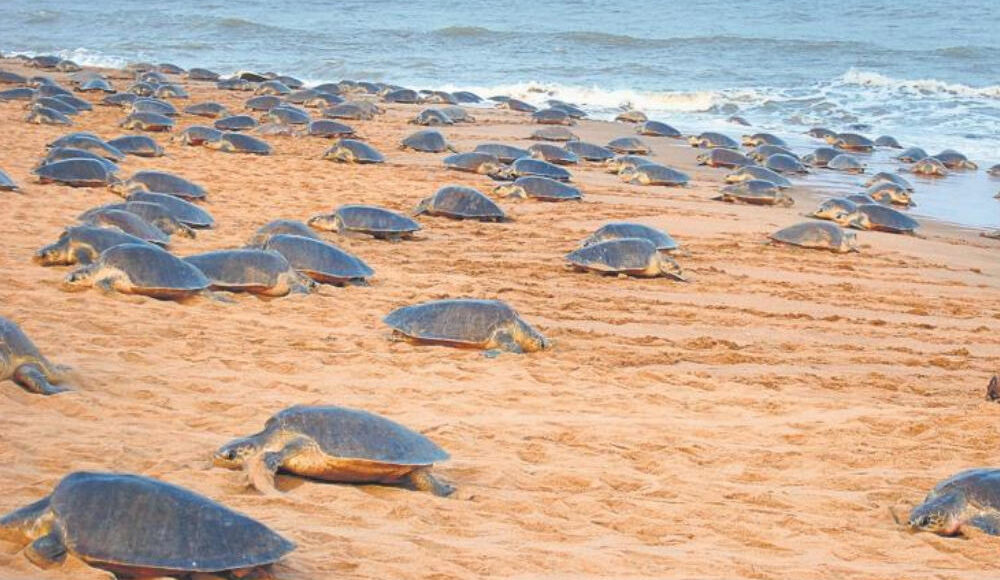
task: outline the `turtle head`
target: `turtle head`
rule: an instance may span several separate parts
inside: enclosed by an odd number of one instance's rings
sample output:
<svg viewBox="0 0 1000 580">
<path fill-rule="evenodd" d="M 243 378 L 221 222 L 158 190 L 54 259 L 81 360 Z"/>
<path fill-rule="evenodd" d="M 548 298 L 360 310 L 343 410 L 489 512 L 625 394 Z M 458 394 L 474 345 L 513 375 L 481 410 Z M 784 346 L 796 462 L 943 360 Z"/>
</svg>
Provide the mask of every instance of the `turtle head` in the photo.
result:
<svg viewBox="0 0 1000 580">
<path fill-rule="evenodd" d="M 500 197 L 509 197 L 523 199 L 527 197 L 523 187 L 518 186 L 511 184 L 506 185 L 501 185 L 494 188 L 493 193 Z"/>
<path fill-rule="evenodd" d="M 690 136 L 688 139 L 689 144 L 693 147 L 700 147 L 702 143 L 701 139 L 697 136 Z"/>
<path fill-rule="evenodd" d="M 529 324 L 519 320 L 517 327 L 515 339 L 518 344 L 524 352 L 534 352 L 543 350 L 551 347 L 551 342 Z"/>
<path fill-rule="evenodd" d="M 688 281 L 683 275 L 683 271 L 679 263 L 671 257 L 666 255 L 661 252 L 658 257 L 659 268 L 661 273 L 665 276 L 672 278 L 679 281 Z"/>
<path fill-rule="evenodd" d="M 629 167 L 623 167 L 619 172 L 619 176 L 622 181 L 626 182 L 630 182 L 637 177 L 638 173 L 635 168 Z"/>
<path fill-rule="evenodd" d="M 234 440 L 219 448 L 213 456 L 213 462 L 215 466 L 233 469 L 237 469 L 241 468 L 249 457 L 257 453 L 260 449 L 255 437 L 247 437 Z"/>
<path fill-rule="evenodd" d="M 63 235 L 59 240 L 40 249 L 34 254 L 33 259 L 35 263 L 43 266 L 56 265 L 66 265 L 70 264 L 69 240 L 68 236 Z"/>
<path fill-rule="evenodd" d="M 701 165 L 707 165 L 710 158 L 710 154 L 701 154 L 696 157 L 697 164 Z"/>
<path fill-rule="evenodd" d="M 862 216 L 856 212 L 838 211 L 827 214 L 829 219 L 842 227 L 855 224 L 853 223 L 859 219 Z"/>
<path fill-rule="evenodd" d="M 962 523 L 961 514 L 966 506 L 964 496 L 960 493 L 948 493 L 934 498 L 913 509 L 909 514 L 907 524 L 910 529 L 916 531 L 927 531 L 947 536 L 956 535 Z"/>
<path fill-rule="evenodd" d="M 92 264 L 78 269 L 70 273 L 64 278 L 62 286 L 64 290 L 69 291 L 79 290 L 87 287 L 91 285 L 92 281 L 98 270 L 98 264 Z"/>
<path fill-rule="evenodd" d="M 116 177 L 111 177 L 111 181 L 108 184 L 109 189 L 113 192 L 123 197 L 126 197 L 134 192 L 126 183 L 126 182 Z"/>
<path fill-rule="evenodd" d="M 335 214 L 320 214 L 312 217 L 307 220 L 307 225 L 315 229 L 325 231 L 338 231 L 340 228 L 340 218 Z"/>
</svg>

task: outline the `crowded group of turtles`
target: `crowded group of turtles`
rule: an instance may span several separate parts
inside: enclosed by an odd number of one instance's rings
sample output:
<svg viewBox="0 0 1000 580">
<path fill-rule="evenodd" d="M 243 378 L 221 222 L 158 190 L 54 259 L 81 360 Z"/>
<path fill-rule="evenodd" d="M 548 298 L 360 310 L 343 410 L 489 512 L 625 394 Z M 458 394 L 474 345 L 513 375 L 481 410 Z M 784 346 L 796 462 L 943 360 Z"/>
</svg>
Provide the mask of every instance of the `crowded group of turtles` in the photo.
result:
<svg viewBox="0 0 1000 580">
<path fill-rule="evenodd" d="M 70 133 L 52 141 L 34 172 L 40 182 L 111 189 L 123 200 L 86 210 L 55 241 L 36 252 L 35 261 L 44 266 L 77 266 L 63 279 L 66 289 L 87 286 L 178 301 L 198 294 L 225 300 L 219 292 L 246 292 L 273 297 L 309 292 L 318 284 L 363 284 L 375 273 L 362 259 L 319 237 L 318 230 L 398 242 L 412 238 L 422 227 L 413 217 L 424 215 L 490 221 L 509 219 L 498 203 L 476 188 L 448 184 L 421 201 L 410 216 L 372 205 L 346 205 L 303 221 L 275 220 L 256 230 L 242 247 L 179 257 L 169 251 L 171 235 L 193 238 L 216 222 L 198 202 L 207 196 L 204 188 L 178 175 L 147 169 L 122 178 L 119 167 L 127 155 L 159 157 L 165 150 L 149 133 L 172 130 L 179 114 L 214 119 L 213 124 L 189 126 L 172 138 L 179 144 L 254 155 L 270 155 L 271 147 L 262 137 L 284 135 L 335 139 L 321 157 L 343 163 L 382 163 L 386 158 L 343 121 L 367 120 L 384 112 L 378 102 L 426 105 L 410 122 L 432 128 L 476 121 L 461 105 L 485 106 L 488 100 L 469 92 L 420 91 L 381 83 L 345 81 L 307 88 L 292 77 L 248 72 L 224 79 L 212 71 L 139 63 L 125 69 L 135 80 L 122 92 L 103 74 L 55 57 L 18 57 L 25 65 L 69 74 L 68 89 L 44 74 L 29 77 L 0 69 L 0 82 L 15 87 L 0 91 L 0 101 L 26 101 L 28 123 L 73 125 L 73 117 L 97 106 L 117 106 L 128 110 L 120 128 L 139 132 L 108 140 L 89 132 Z M 115 473 L 77 472 L 66 475 L 48 496 L 0 518 L 0 538 L 25 545 L 25 556 L 43 568 L 63 561 L 68 553 L 122 577 L 208 573 L 260 574 L 295 548 L 294 544 L 258 522 L 190 491 L 145 476 Z M 391 484 L 448 496 L 453 486 L 434 478 L 430 469 L 449 455 L 428 438 L 389 419 L 360 410 L 331 406 L 294 406 L 269 417 L 262 431 L 220 446 L 214 457 L 215 466 L 244 470 L 253 488 L 275 494 L 277 472 L 336 482 Z M 530 147 L 488 142 L 460 153 L 435 129 L 422 129 L 402 140 L 400 149 L 450 154 L 442 160 L 447 169 L 486 175 L 498 181 L 493 196 L 555 202 L 581 200 L 570 169 L 587 164 L 619 175 L 624 183 L 643 186 L 683 187 L 689 175 L 649 159 L 652 148 L 639 136 L 625 136 L 603 145 L 581 141 L 570 128 L 587 114 L 574 104 L 551 100 L 544 109 L 513 97 L 493 96 L 497 106 L 528 114 L 537 125 Z M 816 128 L 809 133 L 830 143 L 800 158 L 780 138 L 764 132 L 744 136 L 742 143 L 711 131 L 687 138 L 692 146 L 706 149 L 698 163 L 731 169 L 717 199 L 728 202 L 790 207 L 789 177 L 820 169 L 864 173 L 863 155 L 878 147 L 900 147 L 890 136 L 874 139 Z M 499 300 L 445 299 L 401 307 L 383 318 L 396 337 L 411 341 L 518 353 L 545 350 L 551 343 L 507 304 Z M 843 227 L 912 234 L 919 224 L 898 209 L 911 205 L 912 184 L 896 173 L 878 173 L 868 180 L 864 192 L 823 202 L 809 220 L 773 233 L 774 242 L 844 252 L 856 250 L 854 235 Z M 565 257 L 572 268 L 616 275 L 686 279 L 675 257 L 680 246 L 668 233 L 637 222 L 603 224 Z M 909 516 L 908 527 L 953 535 L 965 524 L 1000 535 L 1000 470 L 972 470 L 942 482 Z M 10 380 L 31 392 L 50 396 L 64 391 L 66 369 L 47 360 L 14 322 L 0 317 L 0 380 Z M 253 91 L 244 108 L 261 115 L 236 114 L 217 102 L 201 102 L 178 110 L 172 102 L 189 97 L 181 76 L 192 82 L 215 83 L 220 90 Z M 942 175 L 951 170 L 976 169 L 963 155 L 949 150 L 934 156 L 912 147 L 896 157 L 918 175 Z M 628 109 L 615 121 L 633 124 L 641 137 L 679 139 L 685 136 L 669 125 Z M 17 191 L 17 183 L 0 170 L 0 189 Z M 78 95 L 99 94 L 96 104 Z"/>
</svg>

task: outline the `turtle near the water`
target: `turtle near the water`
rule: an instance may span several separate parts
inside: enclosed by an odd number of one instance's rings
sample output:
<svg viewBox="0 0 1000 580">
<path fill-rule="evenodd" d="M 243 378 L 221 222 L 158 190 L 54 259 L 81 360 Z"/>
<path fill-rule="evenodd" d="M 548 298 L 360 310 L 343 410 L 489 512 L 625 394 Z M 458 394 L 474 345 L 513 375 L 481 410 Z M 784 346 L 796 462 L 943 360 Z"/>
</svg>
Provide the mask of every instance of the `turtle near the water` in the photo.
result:
<svg viewBox="0 0 1000 580">
<path fill-rule="evenodd" d="M 243 133 L 233 132 L 225 132 L 216 140 L 207 140 L 202 144 L 207 148 L 229 153 L 240 153 L 258 155 L 270 155 L 272 151 L 271 147 L 267 142 L 260 139 Z"/>
<path fill-rule="evenodd" d="M 963 154 L 952 149 L 945 149 L 932 157 L 939 161 L 949 169 L 955 170 L 966 169 L 978 170 L 978 165 L 970 160 Z"/>
<path fill-rule="evenodd" d="M 384 322 L 393 329 L 395 336 L 412 342 L 505 351 L 519 353 L 539 351 L 549 347 L 549 342 L 536 330 L 521 318 L 513 308 L 500 300 L 444 299 L 404 307 L 394 310 L 384 318 Z"/>
<path fill-rule="evenodd" d="M 469 152 L 451 155 L 443 159 L 442 162 L 446 168 L 459 171 L 488 175 L 498 174 L 503 168 L 500 161 L 497 156 L 489 153 L 477 152 Z"/>
<path fill-rule="evenodd" d="M 623 154 L 648 155 L 652 152 L 651 148 L 644 142 L 640 139 L 635 137 L 623 137 L 612 140 L 605 146 L 610 150 L 616 153 Z"/>
<path fill-rule="evenodd" d="M 16 323 L 0 315 L 0 381 L 10 380 L 30 392 L 46 395 L 50 395 L 69 390 L 58 385 L 64 380 L 62 368 L 48 361 Z M 3 538 L 2 521 L 0 519 L 0 538 Z"/>
<path fill-rule="evenodd" d="M 827 250 L 839 253 L 844 253 L 857 251 L 855 233 L 843 229 L 834 223 L 809 221 L 797 224 L 784 228 L 773 233 L 769 236 L 771 240 L 782 243 L 806 248 Z"/>
<path fill-rule="evenodd" d="M 739 148 L 739 144 L 733 139 L 725 135 L 715 132 L 704 132 L 696 136 L 689 137 L 689 144 L 694 147 L 708 148 L 723 147 L 736 150 Z"/>
<path fill-rule="evenodd" d="M 606 274 L 620 274 L 639 277 L 652 277 L 663 276 L 685 281 L 680 265 L 665 253 L 660 252 L 655 244 L 645 238 L 621 238 L 606 240 L 584 246 L 567 254 L 565 259 L 576 269 L 593 271 Z"/>
<path fill-rule="evenodd" d="M 730 202 L 736 202 L 754 205 L 777 205 L 787 207 L 794 205 L 794 200 L 769 181 L 761 180 L 749 180 L 723 187 L 720 191 L 720 195 L 712 199 Z"/>
<path fill-rule="evenodd" d="M 841 215 L 850 214 L 856 211 L 858 203 L 845 198 L 831 198 L 822 202 L 818 208 L 813 212 L 807 215 L 818 219 L 831 220 L 839 219 Z"/>
<path fill-rule="evenodd" d="M 210 281 L 196 268 L 157 246 L 143 243 L 116 245 L 102 252 L 96 262 L 70 273 L 64 280 L 64 288 L 68 290 L 95 286 L 105 291 L 144 295 L 159 299 L 183 299 L 202 292 L 210 286 Z"/>
<path fill-rule="evenodd" d="M 686 185 L 690 179 L 687 174 L 666 166 L 651 163 L 628 169 L 624 169 L 619 173 L 619 177 L 624 181 L 631 184 L 644 185 L 681 186 Z"/>
<path fill-rule="evenodd" d="M 966 526 L 974 527 L 990 535 L 1000 535 L 1000 469 L 992 468 L 977 468 L 963 471 L 937 484 L 929 493 L 922 504 L 912 509 L 908 516 L 907 526 L 912 530 L 927 531 L 946 536 L 956 535 Z"/>
<path fill-rule="evenodd" d="M 215 465 L 232 469 L 245 468 L 253 485 L 262 492 L 275 491 L 275 475 L 280 472 L 328 481 L 352 483 L 374 483 L 399 485 L 445 497 L 454 491 L 452 487 L 437 480 L 430 471 L 434 464 L 448 459 L 449 455 L 430 439 L 389 419 L 365 411 L 333 406 L 294 406 L 278 413 L 268 419 L 263 430 L 255 434 L 233 440 L 220 448 L 214 455 Z"/>
<path fill-rule="evenodd" d="M 665 123 L 657 121 L 646 121 L 636 128 L 637 133 L 645 136 L 666 137 L 678 139 L 683 137 L 682 133 L 673 127 Z"/>
<path fill-rule="evenodd" d="M 529 138 L 535 140 L 564 142 L 578 140 L 578 136 L 574 133 L 564 126 L 553 126 L 549 125 L 538 129 L 532 132 Z"/>
<path fill-rule="evenodd" d="M 829 169 L 848 173 L 857 174 L 865 173 L 865 165 L 854 156 L 847 154 L 841 154 L 830 159 L 826 166 Z"/>
<path fill-rule="evenodd" d="M 354 233 L 367 234 L 379 239 L 387 239 L 395 241 L 411 238 L 415 232 L 421 229 L 420 225 L 411 218 L 390 210 L 370 205 L 343 205 L 336 209 L 333 213 L 314 216 L 307 221 L 308 225 L 317 229 L 329 231 L 334 231 L 344 234 Z"/>
<path fill-rule="evenodd" d="M 728 183 L 736 183 L 753 179 L 757 179 L 769 181 L 773 183 L 780 188 L 788 188 L 792 187 L 792 183 L 785 177 L 776 172 L 766 168 L 754 165 L 750 165 L 741 167 L 735 171 L 725 176 L 724 180 Z"/>
<path fill-rule="evenodd" d="M 913 234 L 920 224 L 912 218 L 894 209 L 878 204 L 859 204 L 853 213 L 842 215 L 833 220 L 842 225 L 848 225 L 857 229 L 878 231 L 903 234 Z"/>
<path fill-rule="evenodd" d="M 910 171 L 915 174 L 919 175 L 935 177 L 942 177 L 948 175 L 948 169 L 941 161 L 934 157 L 926 157 L 916 162 L 910 166 Z"/>
<path fill-rule="evenodd" d="M 339 139 L 328 149 L 324 153 L 322 157 L 323 159 L 347 163 L 369 164 L 382 163 L 386 160 L 383 155 L 373 147 L 361 141 L 350 139 Z"/>
<path fill-rule="evenodd" d="M 246 292 L 267 296 L 284 296 L 290 293 L 308 293 L 315 284 L 312 280 L 298 273 L 281 254 L 275 251 L 251 249 L 213 251 L 186 257 L 184 261 L 198 268 L 209 280 L 211 289 L 238 292 Z"/>
<path fill-rule="evenodd" d="M 238 571 L 242 577 L 257 568 L 266 568 L 293 550 L 296 546 L 259 522 L 188 490 L 143 476 L 119 473 L 75 472 L 64 477 L 49 496 L 0 517 L 0 537 L 24 546 L 26 558 L 41 568 L 49 568 L 62 563 L 71 555 L 94 567 L 109 571 L 115 578 L 161 577 L 191 577 Z"/>
<path fill-rule="evenodd" d="M 712 148 L 706 153 L 698 155 L 696 159 L 698 164 L 713 167 L 719 167 L 736 168 L 751 165 L 756 165 L 755 161 L 738 151 L 726 148 Z"/>
</svg>

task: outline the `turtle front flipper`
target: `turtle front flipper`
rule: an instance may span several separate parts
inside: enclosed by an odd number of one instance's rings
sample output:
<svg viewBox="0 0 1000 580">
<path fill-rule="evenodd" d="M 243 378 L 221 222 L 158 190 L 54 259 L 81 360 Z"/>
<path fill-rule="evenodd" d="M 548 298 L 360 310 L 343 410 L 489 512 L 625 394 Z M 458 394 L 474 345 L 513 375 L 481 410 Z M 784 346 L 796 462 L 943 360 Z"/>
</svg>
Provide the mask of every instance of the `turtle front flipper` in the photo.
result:
<svg viewBox="0 0 1000 580">
<path fill-rule="evenodd" d="M 521 346 L 511 333 L 506 330 L 499 330 L 494 336 L 494 341 L 499 349 L 513 353 L 521 354 L 524 352 Z"/>
<path fill-rule="evenodd" d="M 51 395 L 67 391 L 69 389 L 57 386 L 52 384 L 40 366 L 34 363 L 27 363 L 21 365 L 16 369 L 12 378 L 14 382 L 30 392 L 46 395 Z"/>
<path fill-rule="evenodd" d="M 26 556 L 32 563 L 41 568 L 46 569 L 63 563 L 66 557 L 67 550 L 60 532 L 57 530 L 37 539 L 26 547 L 24 551 Z"/>
<path fill-rule="evenodd" d="M 990 535 L 1000 535 L 1000 515 L 983 513 L 969 519 L 967 523 L 969 525 L 977 528 Z"/>
<path fill-rule="evenodd" d="M 408 486 L 417 491 L 423 491 L 432 493 L 437 496 L 442 497 L 446 497 L 452 494 L 455 490 L 454 486 L 441 482 L 432 475 L 429 468 L 424 467 L 414 470 L 407 475 L 404 481 Z"/>
<path fill-rule="evenodd" d="M 287 461 L 301 453 L 307 452 L 310 448 L 315 447 L 315 442 L 305 437 L 299 437 L 290 441 L 281 449 L 277 451 L 268 451 L 257 454 L 247 459 L 244 465 L 249 479 L 253 487 L 262 493 L 270 495 L 280 493 L 276 486 L 275 481 L 276 474 Z"/>
</svg>

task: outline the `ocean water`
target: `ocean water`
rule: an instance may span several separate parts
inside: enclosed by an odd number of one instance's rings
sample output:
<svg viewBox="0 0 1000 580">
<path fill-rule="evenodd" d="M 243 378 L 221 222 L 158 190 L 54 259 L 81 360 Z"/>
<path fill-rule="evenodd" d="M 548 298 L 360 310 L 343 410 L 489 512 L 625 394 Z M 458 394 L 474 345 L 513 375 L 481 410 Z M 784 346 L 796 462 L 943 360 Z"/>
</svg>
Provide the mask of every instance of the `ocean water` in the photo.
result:
<svg viewBox="0 0 1000 580">
<path fill-rule="evenodd" d="M 794 0 L 772 0 L 764 5 L 726 0 L 680 3 L 642 0 L 614 3 L 590 1 L 436 1 L 198 0 L 148 1 L 6 0 L 0 3 L 0 52 L 57 53 L 83 64 L 119 66 L 136 59 L 208 67 L 223 73 L 244 69 L 281 72 L 312 82 L 360 79 L 391 82 L 416 88 L 471 89 L 484 95 L 509 94 L 537 102 L 553 97 L 580 104 L 596 118 L 610 118 L 624 106 L 636 107 L 687 132 L 719 130 L 736 137 L 746 130 L 725 121 L 734 110 L 755 125 L 750 131 L 770 131 L 788 139 L 801 154 L 820 144 L 801 135 L 814 124 L 840 131 L 855 123 L 871 126 L 866 135 L 892 134 L 906 146 L 918 145 L 932 154 L 946 148 L 958 149 L 983 168 L 937 180 L 917 180 L 915 214 L 975 227 L 1000 227 L 1000 180 L 986 176 L 983 169 L 1000 162 L 1000 7 L 995 0 L 917 0 L 881 3 L 861 0 L 807 3 Z M 810 180 L 833 193 L 856 190 L 857 179 L 825 173 Z M 882 152 L 867 160 L 876 169 L 899 167 Z"/>
</svg>

